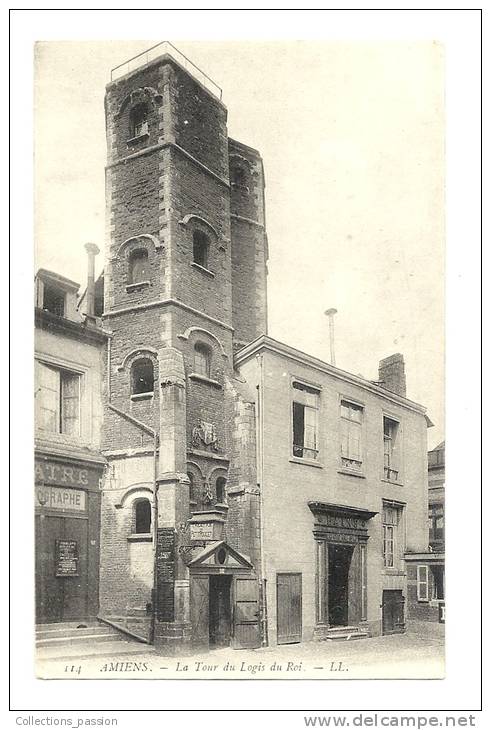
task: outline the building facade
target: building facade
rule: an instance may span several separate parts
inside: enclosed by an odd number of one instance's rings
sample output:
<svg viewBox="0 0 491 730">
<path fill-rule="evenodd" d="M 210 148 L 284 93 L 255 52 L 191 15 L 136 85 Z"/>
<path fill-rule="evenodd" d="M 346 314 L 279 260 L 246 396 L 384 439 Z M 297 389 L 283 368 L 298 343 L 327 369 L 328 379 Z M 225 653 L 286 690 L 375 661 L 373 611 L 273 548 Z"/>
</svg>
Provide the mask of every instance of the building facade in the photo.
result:
<svg viewBox="0 0 491 730">
<path fill-rule="evenodd" d="M 87 620 L 98 616 L 100 508 L 100 490 L 105 462 L 100 450 L 103 411 L 102 404 L 102 376 L 107 337 L 93 318 L 80 316 L 77 310 L 78 284 L 47 270 L 39 270 L 36 279 L 35 339 L 35 507 L 36 623 L 46 623 Z"/>
<path fill-rule="evenodd" d="M 428 550 L 420 554 L 407 555 L 410 604 L 409 609 L 410 619 L 445 623 L 445 442 L 441 442 L 436 448 L 428 452 Z"/>
</svg>

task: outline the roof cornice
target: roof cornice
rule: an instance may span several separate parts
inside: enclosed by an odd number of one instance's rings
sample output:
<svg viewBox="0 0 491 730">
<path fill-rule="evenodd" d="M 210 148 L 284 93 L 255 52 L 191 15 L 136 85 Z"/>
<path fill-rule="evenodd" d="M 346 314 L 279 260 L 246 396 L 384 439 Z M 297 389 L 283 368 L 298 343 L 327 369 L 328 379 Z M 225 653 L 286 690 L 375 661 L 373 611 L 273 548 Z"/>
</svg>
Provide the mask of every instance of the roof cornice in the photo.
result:
<svg viewBox="0 0 491 730">
<path fill-rule="evenodd" d="M 424 415 L 426 411 L 424 406 L 385 389 L 359 376 L 350 373 L 274 339 L 266 335 L 262 335 L 237 352 L 234 358 L 234 365 L 238 367 L 263 351 L 269 351 L 283 356 L 336 378 L 340 380 L 357 386 L 387 400 Z"/>
</svg>

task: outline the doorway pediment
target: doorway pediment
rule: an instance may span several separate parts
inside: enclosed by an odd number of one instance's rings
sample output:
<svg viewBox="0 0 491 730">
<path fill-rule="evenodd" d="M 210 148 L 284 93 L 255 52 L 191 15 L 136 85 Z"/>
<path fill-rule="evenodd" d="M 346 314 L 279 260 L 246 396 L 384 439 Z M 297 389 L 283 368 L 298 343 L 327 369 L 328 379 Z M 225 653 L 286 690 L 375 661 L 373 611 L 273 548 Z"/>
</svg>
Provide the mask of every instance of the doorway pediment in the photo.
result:
<svg viewBox="0 0 491 730">
<path fill-rule="evenodd" d="M 188 565 L 189 568 L 205 568 L 209 569 L 213 568 L 244 569 L 251 569 L 254 567 L 249 558 L 249 557 L 237 551 L 224 541 L 216 541 L 208 545 L 197 554 L 196 554 Z"/>
</svg>

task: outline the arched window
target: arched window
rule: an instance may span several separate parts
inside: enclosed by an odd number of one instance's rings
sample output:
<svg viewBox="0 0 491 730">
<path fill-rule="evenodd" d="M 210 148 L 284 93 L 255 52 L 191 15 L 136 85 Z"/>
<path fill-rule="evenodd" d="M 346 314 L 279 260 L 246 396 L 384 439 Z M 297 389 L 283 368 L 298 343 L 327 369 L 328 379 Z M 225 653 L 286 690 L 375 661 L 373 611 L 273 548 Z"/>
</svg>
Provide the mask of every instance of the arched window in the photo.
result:
<svg viewBox="0 0 491 730">
<path fill-rule="evenodd" d="M 130 113 L 130 136 L 133 138 L 148 134 L 148 106 L 144 103 L 140 103 L 133 107 Z"/>
<path fill-rule="evenodd" d="M 187 471 L 187 475 L 190 483 L 189 492 L 189 497 L 190 501 L 196 501 L 195 487 L 193 474 Z"/>
<path fill-rule="evenodd" d="M 207 378 L 210 378 L 211 374 L 211 349 L 206 345 L 202 343 L 197 343 L 194 348 L 194 372 Z"/>
<path fill-rule="evenodd" d="M 145 249 L 137 249 L 139 250 L 132 251 L 129 257 L 129 283 L 133 284 L 149 280 L 148 267 L 148 251 Z"/>
<path fill-rule="evenodd" d="M 134 362 L 132 368 L 132 387 L 131 389 L 132 395 L 136 395 L 146 393 L 153 393 L 154 389 L 154 373 L 153 362 L 147 358 L 143 358 Z"/>
<path fill-rule="evenodd" d="M 207 269 L 208 267 L 209 239 L 207 235 L 201 231 L 197 230 L 193 232 L 193 262 Z"/>
<path fill-rule="evenodd" d="M 226 502 L 226 493 L 225 489 L 226 483 L 226 479 L 223 477 L 219 477 L 216 481 L 216 496 L 217 502 L 222 504 Z"/>
<path fill-rule="evenodd" d="M 134 511 L 135 527 L 134 532 L 137 534 L 147 534 L 151 532 L 151 507 L 149 499 L 143 499 L 137 501 L 134 506 Z"/>
<path fill-rule="evenodd" d="M 232 182 L 234 186 L 241 187 L 245 187 L 245 173 L 243 169 L 239 167 L 235 167 L 232 172 Z"/>
</svg>

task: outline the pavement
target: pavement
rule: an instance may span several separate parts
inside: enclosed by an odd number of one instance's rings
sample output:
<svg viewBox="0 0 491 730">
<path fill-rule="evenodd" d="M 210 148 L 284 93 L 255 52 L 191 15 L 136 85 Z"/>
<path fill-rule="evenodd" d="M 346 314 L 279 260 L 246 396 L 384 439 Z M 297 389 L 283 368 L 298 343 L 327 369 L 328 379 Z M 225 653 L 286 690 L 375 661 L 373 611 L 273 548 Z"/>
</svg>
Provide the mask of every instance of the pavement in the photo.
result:
<svg viewBox="0 0 491 730">
<path fill-rule="evenodd" d="M 253 650 L 235 650 L 228 647 L 181 657 L 164 656 L 151 646 L 130 641 L 107 643 L 88 642 L 75 650 L 65 647 L 37 650 L 36 676 L 45 679 L 243 679 L 249 680 L 262 679 L 436 679 L 444 678 L 444 625 L 428 623 L 410 626 L 406 633 L 347 641 L 314 641 L 297 644 L 265 647 Z"/>
</svg>

